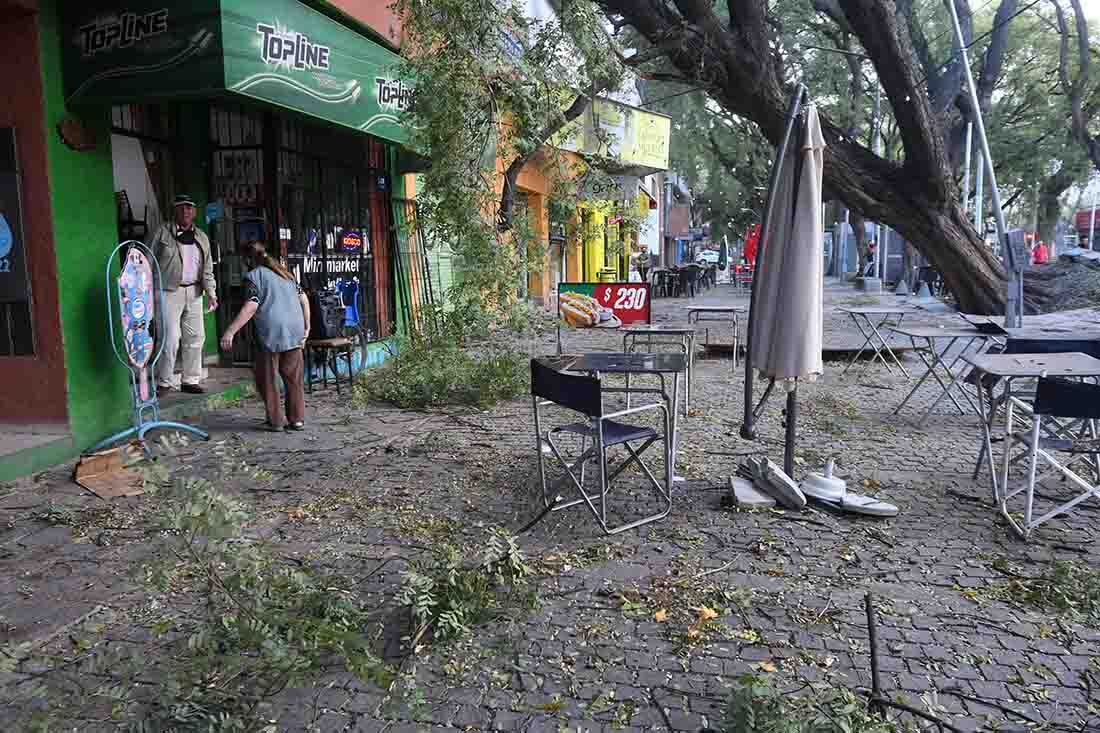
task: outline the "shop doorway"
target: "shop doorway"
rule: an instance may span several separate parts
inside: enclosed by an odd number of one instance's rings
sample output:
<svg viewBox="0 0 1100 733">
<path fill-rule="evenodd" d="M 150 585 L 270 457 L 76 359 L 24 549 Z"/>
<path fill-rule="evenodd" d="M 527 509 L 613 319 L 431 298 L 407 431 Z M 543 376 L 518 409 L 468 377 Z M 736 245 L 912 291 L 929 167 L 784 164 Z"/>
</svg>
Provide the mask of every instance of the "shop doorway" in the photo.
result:
<svg viewBox="0 0 1100 733">
<path fill-rule="evenodd" d="M 176 139 L 178 128 L 176 114 L 157 105 L 129 104 L 113 106 L 111 112 L 111 149 L 119 241 L 131 239 L 145 241 L 171 213 L 171 201 L 175 194 L 172 141 Z"/>
<path fill-rule="evenodd" d="M 296 116 L 246 107 L 212 106 L 210 111 L 211 165 L 211 199 L 224 210 L 217 237 L 221 255 L 218 271 L 219 290 L 223 295 L 219 312 L 219 328 L 223 328 L 244 302 L 242 279 L 245 267 L 237 247 L 250 239 L 261 239 L 271 253 L 276 251 L 311 297 L 338 298 L 344 309 L 344 331 L 359 338 L 362 345 L 392 336 L 397 317 L 393 281 L 391 194 L 388 170 L 390 148 L 374 137 L 317 124 Z M 251 362 L 252 340 L 242 338 L 230 357 L 235 365 Z"/>
</svg>

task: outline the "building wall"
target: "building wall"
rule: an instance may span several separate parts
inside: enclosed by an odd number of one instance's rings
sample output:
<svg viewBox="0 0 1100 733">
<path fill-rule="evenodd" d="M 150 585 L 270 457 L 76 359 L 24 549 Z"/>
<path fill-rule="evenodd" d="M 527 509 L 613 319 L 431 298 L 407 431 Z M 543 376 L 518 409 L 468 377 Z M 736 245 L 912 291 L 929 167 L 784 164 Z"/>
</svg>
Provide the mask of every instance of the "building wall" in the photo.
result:
<svg viewBox="0 0 1100 733">
<path fill-rule="evenodd" d="M 680 204 L 672 203 L 668 208 L 668 219 L 666 223 L 666 234 L 674 238 L 684 238 L 690 236 L 689 232 L 690 228 L 690 207 L 686 204 Z"/>
<path fill-rule="evenodd" d="M 104 269 L 108 255 L 116 245 L 117 233 L 114 205 L 109 115 L 106 109 L 90 110 L 80 118 L 95 134 L 98 143 L 94 150 L 79 153 L 65 146 L 54 131 L 58 122 L 66 115 L 61 72 L 61 38 L 57 12 L 58 0 L 43 0 L 40 14 L 41 58 L 45 111 L 45 130 L 48 143 L 48 167 L 60 302 L 60 313 L 67 379 L 69 420 L 76 448 L 83 450 L 128 423 L 131 404 L 125 368 L 117 361 L 110 345 L 106 317 Z"/>
<path fill-rule="evenodd" d="M 396 49 L 399 49 L 403 40 L 403 34 L 400 16 L 392 10 L 390 0 L 329 0 L 329 4 L 336 8 L 345 14 L 369 27 Z"/>
<path fill-rule="evenodd" d="M 50 182 L 47 177 L 47 140 L 56 141 L 52 120 L 45 120 L 42 112 L 43 76 L 31 61 L 39 56 L 40 39 L 35 16 L 21 11 L 0 10 L 0 72 L 7 77 L 0 85 L 0 126 L 10 126 L 16 129 L 16 144 L 22 178 L 22 226 L 30 285 L 35 346 L 35 356 L 0 357 L 0 421 L 16 423 L 64 423 L 67 416 L 64 351 L 56 326 L 59 320 L 56 261 L 54 251 L 54 231 L 50 217 Z M 42 34 L 48 44 L 48 35 Z"/>
</svg>

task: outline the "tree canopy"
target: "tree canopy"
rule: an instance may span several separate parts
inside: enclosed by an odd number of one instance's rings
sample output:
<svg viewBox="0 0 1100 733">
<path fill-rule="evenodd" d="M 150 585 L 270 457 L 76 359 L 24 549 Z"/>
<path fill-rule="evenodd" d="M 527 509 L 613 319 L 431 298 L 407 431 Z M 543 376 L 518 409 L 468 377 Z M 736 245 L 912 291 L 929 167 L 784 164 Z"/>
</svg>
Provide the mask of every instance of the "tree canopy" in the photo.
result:
<svg viewBox="0 0 1100 733">
<path fill-rule="evenodd" d="M 763 204 L 761 190 L 795 81 L 806 84 L 821 113 L 826 142 L 825 191 L 857 214 L 888 224 L 920 250 L 942 273 L 962 308 L 993 313 L 1003 308 L 1005 273 L 962 208 L 959 184 L 967 121 L 974 119 L 946 5 L 931 0 L 559 0 L 557 18 L 540 22 L 525 18 L 518 3 L 502 0 L 399 0 L 411 39 L 409 62 L 419 82 L 414 108 L 419 143 L 432 157 L 429 212 L 441 232 L 486 263 L 494 260 L 500 233 L 512 228 L 509 193 L 519 168 L 538 156 L 553 159 L 551 136 L 583 111 L 592 95 L 619 87 L 631 74 L 643 80 L 647 106 L 674 115 L 673 158 L 676 169 L 689 177 L 718 234 L 742 231 Z M 967 0 L 955 0 L 1002 189 L 1021 221 L 1038 210 L 1041 228 L 1053 227 L 1058 197 L 1100 160 L 1100 85 L 1093 80 L 1094 54 L 1080 0 L 989 0 L 974 11 Z M 506 164 L 502 191 L 486 175 L 486 159 L 498 151 Z M 872 115 L 877 90 L 881 90 L 881 150 L 872 143 Z M 473 225 L 475 212 L 493 212 L 496 226 Z"/>
</svg>

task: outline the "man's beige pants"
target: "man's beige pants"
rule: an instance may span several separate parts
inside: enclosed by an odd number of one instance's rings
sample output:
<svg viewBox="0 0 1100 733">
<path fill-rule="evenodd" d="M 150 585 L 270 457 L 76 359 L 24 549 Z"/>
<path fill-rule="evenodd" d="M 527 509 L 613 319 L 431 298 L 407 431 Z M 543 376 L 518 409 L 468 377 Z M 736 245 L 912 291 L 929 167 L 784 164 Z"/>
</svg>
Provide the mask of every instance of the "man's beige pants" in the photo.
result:
<svg viewBox="0 0 1100 733">
<path fill-rule="evenodd" d="M 157 366 L 157 380 L 159 386 L 180 389 L 181 379 L 175 373 L 177 354 L 181 360 L 182 384 L 199 384 L 203 376 L 202 352 L 205 336 L 202 291 L 198 285 L 164 292 L 165 313 L 164 318 L 165 328 L 163 352 Z"/>
</svg>

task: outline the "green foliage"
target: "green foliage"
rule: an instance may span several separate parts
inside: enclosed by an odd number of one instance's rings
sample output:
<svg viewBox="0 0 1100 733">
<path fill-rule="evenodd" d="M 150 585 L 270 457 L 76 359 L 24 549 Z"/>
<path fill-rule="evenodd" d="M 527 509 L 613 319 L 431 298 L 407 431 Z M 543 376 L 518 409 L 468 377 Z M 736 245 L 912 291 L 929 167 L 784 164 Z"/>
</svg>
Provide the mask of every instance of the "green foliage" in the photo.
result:
<svg viewBox="0 0 1100 733">
<path fill-rule="evenodd" d="M 421 408 L 435 405 L 456 404 L 486 407 L 522 394 L 529 385 L 529 357 L 507 345 L 500 345 L 491 338 L 496 327 L 483 307 L 474 298 L 464 298 L 449 308 L 437 306 L 427 308 L 422 312 L 420 328 L 399 341 L 396 355 L 380 368 L 365 371 L 359 376 L 356 388 L 357 400 L 386 402 L 405 408 Z M 517 333 L 529 326 L 529 310 L 520 304 L 497 315 L 510 332 Z"/>
<path fill-rule="evenodd" d="M 142 645 L 104 642 L 105 629 L 124 620 L 107 610 L 94 611 L 50 645 L 28 643 L 0 650 L 0 670 L 33 710 L 30 720 L 22 721 L 29 730 L 71 730 L 76 718 L 98 718 L 135 733 L 267 733 L 275 730 L 269 705 L 286 688 L 306 685 L 324 672 L 340 666 L 365 681 L 387 686 L 393 674 L 371 650 L 368 632 L 370 611 L 343 579 L 279 555 L 263 541 L 250 536 L 251 515 L 244 505 L 202 478 L 168 482 L 163 464 L 142 465 L 148 492 L 156 498 L 155 536 L 159 538 L 151 558 L 136 569 L 137 580 L 151 592 L 145 604 L 127 609 L 124 628 L 147 630 L 152 638 Z M 223 478 L 250 474 L 247 468 L 225 460 Z M 92 683 L 76 691 L 67 683 L 74 672 Z"/>
<path fill-rule="evenodd" d="M 529 357 L 508 347 L 486 346 L 473 353 L 461 345 L 464 341 L 450 337 L 456 328 L 446 327 L 436 335 L 429 336 L 417 335 L 400 341 L 397 355 L 381 367 L 363 373 L 358 380 L 356 391 L 358 400 L 387 402 L 405 408 L 421 408 L 445 404 L 487 407 L 525 393 L 529 383 Z"/>
<path fill-rule="evenodd" d="M 747 675 L 739 679 L 727 702 L 722 733 L 905 733 L 916 730 L 914 726 L 902 722 L 885 719 L 871 711 L 866 700 L 858 697 L 844 687 L 829 685 L 813 686 L 808 693 L 795 695 L 783 692 L 762 677 Z"/>
<path fill-rule="evenodd" d="M 166 658 L 157 662 L 157 692 L 141 712 L 133 730 L 251 731 L 263 728 L 262 705 L 285 688 L 305 682 L 335 659 L 362 679 L 384 684 L 390 673 L 371 651 L 365 635 L 369 613 L 342 580 L 278 558 L 265 545 L 245 539 L 245 526 L 250 517 L 242 505 L 199 478 L 179 483 L 167 496 L 161 527 L 169 536 L 161 558 L 145 568 L 145 582 L 162 593 L 201 592 L 199 603 L 190 613 L 165 620 L 161 631 L 179 635 Z"/>
<path fill-rule="evenodd" d="M 1069 561 L 1055 561 L 1042 576 L 1031 578 L 1017 577 L 998 589 L 995 596 L 1010 602 L 1021 602 L 1036 606 L 1041 609 L 1067 615 L 1093 625 L 1100 625 L 1100 571 L 1084 563 Z"/>
<path fill-rule="evenodd" d="M 446 544 L 438 549 L 428 561 L 415 564 L 404 576 L 402 587 L 396 598 L 397 602 L 409 608 L 415 627 L 412 639 L 414 648 L 429 630 L 437 641 L 450 640 L 466 634 L 472 627 L 495 619 L 510 602 L 515 602 L 532 571 L 513 537 L 496 529 L 489 535 L 481 563 L 473 567 L 457 548 Z"/>
<path fill-rule="evenodd" d="M 598 7 L 590 0 L 567 0 L 551 20 L 539 21 L 524 17 L 524 5 L 516 0 L 397 0 L 395 8 L 402 14 L 406 48 L 413 49 L 403 60 L 408 77 L 416 79 L 416 93 L 410 114 L 411 144 L 432 159 L 432 166 L 423 174 L 418 198 L 419 224 L 435 241 L 447 243 L 459 258 L 461 279 L 449 299 L 475 303 L 492 319 L 503 319 L 518 296 L 529 268 L 542 268 L 545 244 L 541 230 L 527 215 L 518 199 L 510 224 L 502 215 L 501 183 L 503 171 L 516 159 L 537 167 L 550 179 L 552 209 L 561 222 L 573 220 L 562 209 L 571 205 L 575 215 L 578 191 L 600 172 L 600 161 L 591 161 L 579 171 L 547 142 L 567 124 L 566 113 L 579 91 L 590 93 L 619 87 L 624 71 L 609 47 Z"/>
</svg>

